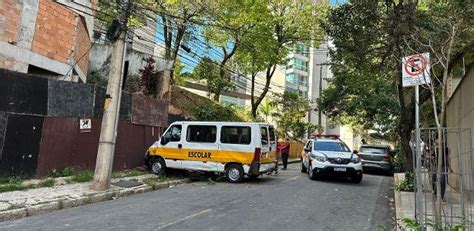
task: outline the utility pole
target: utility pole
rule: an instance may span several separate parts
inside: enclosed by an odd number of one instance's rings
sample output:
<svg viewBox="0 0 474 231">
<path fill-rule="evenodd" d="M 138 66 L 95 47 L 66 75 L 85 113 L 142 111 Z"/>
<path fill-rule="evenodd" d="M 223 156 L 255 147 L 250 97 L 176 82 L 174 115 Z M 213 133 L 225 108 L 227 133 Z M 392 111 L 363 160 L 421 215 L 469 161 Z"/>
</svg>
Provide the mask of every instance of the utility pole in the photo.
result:
<svg viewBox="0 0 474 231">
<path fill-rule="evenodd" d="M 318 100 L 321 97 L 322 89 L 323 78 L 322 73 L 323 73 L 322 68 L 322 63 L 320 66 L 319 81 L 319 85 Z M 322 126 L 322 113 L 319 107 L 318 110 L 318 124 L 319 130 Z"/>
<path fill-rule="evenodd" d="M 123 65 L 125 57 L 126 47 L 126 30 L 127 20 L 130 13 L 130 4 L 128 0 L 123 0 L 121 4 L 118 6 L 120 14 L 116 27 L 118 36 L 113 43 L 113 50 L 111 60 L 111 69 L 109 75 L 106 93 L 106 98 L 104 104 L 104 110 L 98 148 L 94 178 L 92 189 L 97 190 L 107 190 L 110 186 L 111 176 L 113 164 L 115 145 L 117 134 L 117 127 L 119 118 L 120 102 L 122 92 L 121 89 L 123 74 Z"/>
</svg>

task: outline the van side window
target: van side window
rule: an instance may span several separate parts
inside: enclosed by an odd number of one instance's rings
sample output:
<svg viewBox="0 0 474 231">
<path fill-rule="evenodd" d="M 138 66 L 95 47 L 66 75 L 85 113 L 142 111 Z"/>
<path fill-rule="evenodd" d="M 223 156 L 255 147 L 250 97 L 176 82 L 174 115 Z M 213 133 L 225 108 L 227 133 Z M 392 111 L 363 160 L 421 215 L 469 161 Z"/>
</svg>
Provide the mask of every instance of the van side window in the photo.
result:
<svg viewBox="0 0 474 231">
<path fill-rule="evenodd" d="M 187 142 L 193 142 L 210 143 L 214 143 L 216 142 L 216 138 L 217 128 L 216 126 L 193 125 L 189 125 L 187 129 L 187 136 L 186 138 Z"/>
<path fill-rule="evenodd" d="M 306 149 L 311 150 L 312 150 L 312 142 L 313 141 L 309 140 L 305 147 Z"/>
<path fill-rule="evenodd" d="M 276 141 L 275 133 L 274 128 L 275 127 L 271 126 L 269 128 L 270 141 Z"/>
<path fill-rule="evenodd" d="M 169 129 L 168 129 L 166 133 L 163 136 L 161 140 L 161 144 L 164 145 L 168 143 L 169 142 L 179 142 L 181 139 L 181 134 L 182 126 L 180 125 L 174 125 Z"/>
<path fill-rule="evenodd" d="M 221 143 L 232 144 L 250 144 L 251 142 L 251 128 L 249 127 L 233 126 L 223 126 L 221 129 Z"/>
<path fill-rule="evenodd" d="M 268 143 L 268 131 L 266 127 L 261 127 L 261 141 L 262 145 L 267 145 Z"/>
</svg>

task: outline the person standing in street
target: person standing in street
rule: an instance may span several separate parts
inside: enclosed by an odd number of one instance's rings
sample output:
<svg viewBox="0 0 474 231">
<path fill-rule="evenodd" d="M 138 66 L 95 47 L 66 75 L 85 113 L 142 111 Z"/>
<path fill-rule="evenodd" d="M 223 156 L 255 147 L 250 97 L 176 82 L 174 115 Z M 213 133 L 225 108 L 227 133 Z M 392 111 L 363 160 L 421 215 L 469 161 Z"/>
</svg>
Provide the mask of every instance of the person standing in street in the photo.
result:
<svg viewBox="0 0 474 231">
<path fill-rule="evenodd" d="M 281 156 L 283 164 L 283 166 L 282 170 L 286 170 L 287 168 L 288 160 L 289 156 L 290 146 L 289 140 L 287 137 L 281 147 Z"/>
</svg>

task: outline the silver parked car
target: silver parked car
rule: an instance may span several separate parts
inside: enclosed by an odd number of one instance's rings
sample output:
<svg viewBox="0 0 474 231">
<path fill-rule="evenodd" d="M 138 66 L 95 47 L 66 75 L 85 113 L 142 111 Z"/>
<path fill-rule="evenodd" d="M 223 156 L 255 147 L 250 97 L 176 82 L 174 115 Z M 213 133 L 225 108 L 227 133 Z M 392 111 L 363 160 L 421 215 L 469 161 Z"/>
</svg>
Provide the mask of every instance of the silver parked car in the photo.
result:
<svg viewBox="0 0 474 231">
<path fill-rule="evenodd" d="M 392 174 L 392 158 L 393 152 L 389 146 L 383 145 L 362 145 L 359 151 L 359 155 L 361 158 L 362 165 L 364 170 L 381 170 L 388 174 Z"/>
</svg>

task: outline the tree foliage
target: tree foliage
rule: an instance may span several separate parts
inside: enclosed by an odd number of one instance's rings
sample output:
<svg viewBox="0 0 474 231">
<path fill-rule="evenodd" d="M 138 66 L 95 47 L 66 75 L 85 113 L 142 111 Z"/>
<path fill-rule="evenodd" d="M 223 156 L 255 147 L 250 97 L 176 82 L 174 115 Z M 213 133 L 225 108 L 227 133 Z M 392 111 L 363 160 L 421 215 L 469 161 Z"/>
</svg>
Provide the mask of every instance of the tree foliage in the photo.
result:
<svg viewBox="0 0 474 231">
<path fill-rule="evenodd" d="M 340 121 L 347 122 L 378 130 L 387 134 L 393 134 L 394 139 L 400 142 L 402 156 L 408 169 L 412 168 L 411 148 L 409 143 L 415 123 L 414 109 L 415 105 L 413 88 L 403 88 L 401 81 L 401 58 L 405 56 L 428 51 L 422 44 L 428 42 L 424 38 L 428 37 L 437 41 L 431 45 L 446 43 L 446 37 L 440 24 L 451 10 L 446 5 L 460 9 L 463 4 L 469 4 L 464 1 L 421 3 L 417 1 L 392 1 L 379 2 L 353 2 L 332 8 L 324 25 L 328 36 L 332 38 L 336 48 L 331 50 L 332 70 L 334 74 L 334 78 L 319 101 L 319 106 L 330 116 Z M 457 63 L 470 52 L 472 53 L 472 25 L 471 32 L 467 32 L 455 46 L 456 51 L 449 63 Z M 421 105 L 430 98 L 431 92 L 422 88 L 420 95 Z M 435 67 L 431 69 L 433 76 L 440 76 L 441 70 Z M 465 18 L 460 20 L 467 20 L 459 10 L 460 14 L 451 16 L 451 18 Z"/>
<path fill-rule="evenodd" d="M 205 80 L 208 88 L 208 93 L 213 95 L 214 101 L 219 101 L 219 97 L 221 92 L 225 90 L 233 89 L 233 82 L 229 81 L 230 77 L 225 76 L 223 79 L 220 73 L 220 68 L 218 63 L 208 57 L 205 57 L 200 60 L 198 64 L 193 71 L 193 78 L 201 80 Z"/>
<path fill-rule="evenodd" d="M 278 111 L 274 114 L 280 133 L 287 137 L 298 140 L 304 139 L 308 133 L 313 133 L 316 127 L 306 120 L 306 115 L 311 109 L 309 101 L 303 98 L 296 93 L 290 92 L 286 92 L 271 103 L 278 106 Z"/>
<path fill-rule="evenodd" d="M 319 42 L 323 39 L 323 34 L 319 24 L 324 15 L 326 6 L 322 5 L 316 5 L 312 1 L 304 0 L 297 1 L 287 0 L 268 0 L 256 5 L 262 19 L 253 27 L 257 31 L 244 42 L 245 46 L 238 52 L 238 62 L 244 72 L 251 76 L 251 96 L 252 114 L 256 119 L 258 107 L 266 96 L 269 90 L 273 75 L 276 69 L 277 65 L 284 64 L 289 51 L 289 47 L 296 43 L 305 43 L 309 45 L 318 46 Z M 261 93 L 257 94 L 256 76 L 260 71 L 265 73 L 264 85 Z"/>
<path fill-rule="evenodd" d="M 141 88 L 144 95 L 157 97 L 156 96 L 158 91 L 157 92 L 158 86 L 158 76 L 156 72 L 155 71 L 155 64 L 156 62 L 153 57 L 149 57 L 147 58 L 143 58 L 144 63 L 145 62 L 144 66 L 140 69 L 139 68 L 140 80 L 140 88 Z"/>
</svg>

